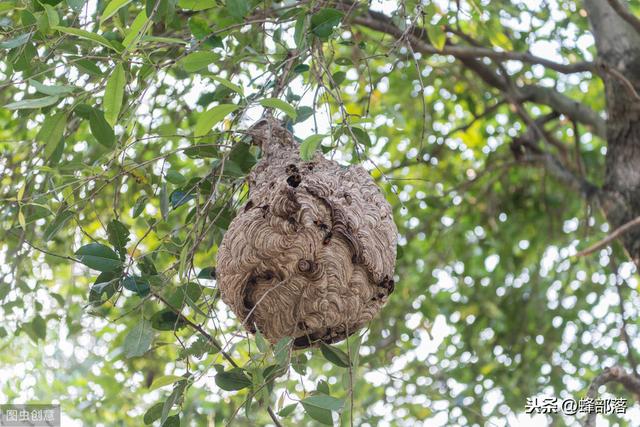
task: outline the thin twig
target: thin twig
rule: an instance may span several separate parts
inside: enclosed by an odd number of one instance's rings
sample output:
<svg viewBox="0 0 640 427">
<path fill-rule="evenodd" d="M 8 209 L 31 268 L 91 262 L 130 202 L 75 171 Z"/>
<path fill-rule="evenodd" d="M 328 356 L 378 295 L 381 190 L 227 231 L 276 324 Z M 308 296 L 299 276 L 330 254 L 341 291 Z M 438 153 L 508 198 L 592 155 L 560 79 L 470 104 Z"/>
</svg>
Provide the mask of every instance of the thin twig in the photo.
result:
<svg viewBox="0 0 640 427">
<path fill-rule="evenodd" d="M 152 295 L 159 300 L 178 316 L 184 322 L 204 336 L 222 355 L 234 368 L 239 368 L 239 366 L 228 353 L 226 353 L 218 342 L 207 332 L 199 325 L 195 323 L 186 317 L 179 309 L 175 307 L 159 294 L 152 292 Z"/>
<path fill-rule="evenodd" d="M 610 243 L 637 226 L 640 225 L 640 216 L 626 223 L 615 230 L 605 238 L 593 245 L 582 251 L 578 252 L 575 256 L 577 258 L 583 257 L 589 255 L 606 246 Z"/>
<path fill-rule="evenodd" d="M 276 415 L 273 411 L 271 407 L 269 407 L 271 406 L 267 407 L 267 411 L 274 423 L 277 427 L 282 427 L 282 425 L 278 419 Z"/>
<path fill-rule="evenodd" d="M 419 28 L 409 28 L 406 32 L 395 26 L 389 17 L 379 12 L 370 10 L 352 19 L 353 23 L 364 26 L 393 35 L 397 40 L 409 35 L 412 43 L 420 45 L 418 50 L 428 54 L 436 54 L 451 55 L 455 57 L 473 59 L 486 57 L 498 61 L 514 60 L 534 64 L 539 64 L 559 72 L 564 73 L 595 72 L 595 66 L 593 62 L 584 61 L 568 64 L 558 63 L 532 54 L 528 52 L 498 51 L 488 48 L 472 46 L 460 46 L 449 43 L 440 49 L 416 39 L 415 32 L 421 32 Z M 346 1 L 340 1 L 338 7 L 350 3 Z"/>
<path fill-rule="evenodd" d="M 151 294 L 165 305 L 179 317 L 183 321 L 192 328 L 204 336 L 220 353 L 234 368 L 239 368 L 239 366 L 228 353 L 226 353 L 220 344 L 207 332 L 203 328 L 186 317 L 180 310 L 175 307 L 159 294 L 151 292 Z M 267 406 L 267 411 L 277 427 L 282 427 L 271 407 L 272 406 Z"/>
</svg>

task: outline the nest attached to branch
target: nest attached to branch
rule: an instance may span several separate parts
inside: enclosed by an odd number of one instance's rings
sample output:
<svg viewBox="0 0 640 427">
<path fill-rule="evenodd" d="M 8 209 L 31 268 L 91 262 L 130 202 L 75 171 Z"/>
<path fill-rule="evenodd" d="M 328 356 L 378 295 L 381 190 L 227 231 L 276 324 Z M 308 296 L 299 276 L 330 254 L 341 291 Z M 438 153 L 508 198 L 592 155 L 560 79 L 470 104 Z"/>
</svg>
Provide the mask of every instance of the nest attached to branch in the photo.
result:
<svg viewBox="0 0 640 427">
<path fill-rule="evenodd" d="M 390 206 L 379 188 L 365 169 L 360 166 L 343 167 L 317 153 L 309 163 L 300 158 L 299 147 L 290 133 L 276 119 L 266 118 L 254 125 L 250 131 L 254 143 L 261 147 L 264 156 L 249 175 L 249 201 L 232 222 L 218 250 L 217 279 L 223 301 L 230 307 L 248 331 L 255 333 L 257 329 L 273 343 L 286 336 L 294 337 L 294 348 L 304 348 L 316 345 L 320 342 L 333 343 L 344 339 L 368 323 L 380 310 L 394 288 L 393 274 L 395 265 L 397 233 Z"/>
</svg>

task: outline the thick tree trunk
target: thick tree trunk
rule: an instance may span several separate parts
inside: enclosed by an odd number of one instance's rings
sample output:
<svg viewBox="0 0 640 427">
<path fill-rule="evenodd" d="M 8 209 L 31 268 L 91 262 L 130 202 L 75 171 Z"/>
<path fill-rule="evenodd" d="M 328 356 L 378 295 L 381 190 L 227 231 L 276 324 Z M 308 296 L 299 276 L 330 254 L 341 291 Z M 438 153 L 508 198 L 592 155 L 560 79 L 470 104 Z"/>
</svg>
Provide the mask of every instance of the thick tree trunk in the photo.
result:
<svg viewBox="0 0 640 427">
<path fill-rule="evenodd" d="M 609 222 L 615 228 L 640 216 L 640 102 L 637 97 L 640 87 L 640 34 L 629 24 L 604 0 L 585 0 L 585 6 L 588 11 L 596 43 L 599 59 L 605 69 L 612 69 L 602 73 L 606 89 L 607 107 L 607 140 L 606 173 L 600 201 Z M 640 268 L 640 228 L 636 227 L 623 236 L 623 244 L 636 265 Z"/>
</svg>

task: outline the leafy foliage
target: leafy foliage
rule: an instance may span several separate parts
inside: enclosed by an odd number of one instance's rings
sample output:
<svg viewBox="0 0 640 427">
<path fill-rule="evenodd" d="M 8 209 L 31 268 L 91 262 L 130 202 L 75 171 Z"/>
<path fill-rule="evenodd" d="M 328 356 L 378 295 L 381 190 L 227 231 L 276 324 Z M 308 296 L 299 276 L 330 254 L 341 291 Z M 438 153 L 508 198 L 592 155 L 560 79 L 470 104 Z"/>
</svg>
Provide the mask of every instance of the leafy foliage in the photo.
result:
<svg viewBox="0 0 640 427">
<path fill-rule="evenodd" d="M 602 366 L 625 362 L 620 345 L 618 299 L 638 300 L 632 264 L 621 262 L 619 275 L 611 260 L 624 258 L 619 248 L 607 248 L 591 259 L 569 259 L 577 248 L 609 231 L 602 218 L 546 168 L 518 157 L 518 139 L 534 121 L 555 112 L 545 99 L 515 100 L 477 75 L 466 60 L 445 52 L 450 45 L 520 53 L 554 45 L 554 58 L 568 65 L 594 59 L 595 50 L 581 2 L 557 0 L 549 7 L 530 8 L 525 2 L 401 2 L 368 12 L 368 3 L 231 0 L 65 1 L 32 2 L 15 0 L 0 3 L 0 298 L 2 366 L 32 366 L 8 375 L 0 389 L 3 400 L 60 400 L 65 415 L 89 425 L 201 425 L 236 422 L 240 425 L 265 425 L 276 415 L 292 425 L 410 423 L 445 419 L 445 425 L 495 424 L 521 413 L 528 395 L 580 396 Z M 302 158 L 310 160 L 317 150 L 346 164 L 359 163 L 371 171 L 392 204 L 401 237 L 395 291 L 380 317 L 344 343 L 293 353 L 290 339 L 276 343 L 237 334 L 239 327 L 220 300 L 215 284 L 215 254 L 226 228 L 246 199 L 245 178 L 260 156 L 260 149 L 249 145 L 246 131 L 266 109 L 282 118 L 300 141 Z M 551 90 L 599 113 L 604 109 L 603 84 L 589 71 L 563 74 L 533 62 L 480 57 L 478 61 L 519 89 Z M 605 144 L 596 126 L 560 113 L 541 125 L 557 144 L 543 147 L 576 174 L 598 184 L 603 178 Z M 425 43 L 436 51 L 428 56 L 406 42 L 416 24 L 426 28 Z M 621 304 L 634 317 L 637 309 Z"/>
</svg>

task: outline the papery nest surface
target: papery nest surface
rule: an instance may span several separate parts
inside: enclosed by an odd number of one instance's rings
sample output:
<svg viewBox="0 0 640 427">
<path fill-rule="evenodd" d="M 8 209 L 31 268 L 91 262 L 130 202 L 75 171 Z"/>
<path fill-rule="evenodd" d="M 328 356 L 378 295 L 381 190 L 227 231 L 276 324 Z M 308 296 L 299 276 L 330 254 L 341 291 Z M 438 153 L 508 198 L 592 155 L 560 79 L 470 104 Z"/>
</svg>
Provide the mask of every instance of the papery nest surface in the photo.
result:
<svg viewBox="0 0 640 427">
<path fill-rule="evenodd" d="M 230 307 L 247 330 L 254 333 L 258 329 L 271 343 L 288 336 L 294 338 L 294 348 L 305 348 L 322 342 L 331 343 L 342 340 L 368 323 L 380 310 L 393 290 L 397 235 L 390 205 L 368 172 L 359 165 L 344 167 L 317 152 L 309 163 L 301 159 L 298 145 L 279 121 L 269 118 L 258 122 L 250 131 L 254 143 L 262 148 L 263 157 L 249 174 L 249 199 L 231 223 L 219 248 L 217 262 L 217 279 L 223 301 Z"/>
</svg>

